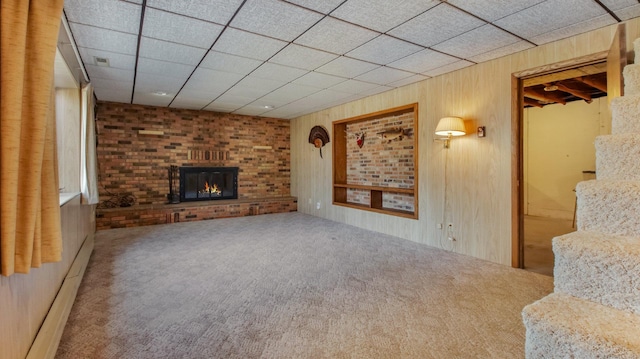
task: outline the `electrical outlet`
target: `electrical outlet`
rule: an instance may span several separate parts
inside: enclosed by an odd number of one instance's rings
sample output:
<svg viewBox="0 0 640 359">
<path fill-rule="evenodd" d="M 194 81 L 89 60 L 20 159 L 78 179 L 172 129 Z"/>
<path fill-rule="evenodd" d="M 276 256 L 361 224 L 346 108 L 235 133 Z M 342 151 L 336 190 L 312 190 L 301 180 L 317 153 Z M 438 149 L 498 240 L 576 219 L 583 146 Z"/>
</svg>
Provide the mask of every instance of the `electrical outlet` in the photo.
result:
<svg viewBox="0 0 640 359">
<path fill-rule="evenodd" d="M 441 229 L 443 228 L 443 224 L 441 223 L 437 223 L 436 226 L 437 229 Z"/>
<path fill-rule="evenodd" d="M 321 203 L 319 200 L 316 204 L 316 209 L 318 209 L 318 211 L 321 207 Z"/>
</svg>

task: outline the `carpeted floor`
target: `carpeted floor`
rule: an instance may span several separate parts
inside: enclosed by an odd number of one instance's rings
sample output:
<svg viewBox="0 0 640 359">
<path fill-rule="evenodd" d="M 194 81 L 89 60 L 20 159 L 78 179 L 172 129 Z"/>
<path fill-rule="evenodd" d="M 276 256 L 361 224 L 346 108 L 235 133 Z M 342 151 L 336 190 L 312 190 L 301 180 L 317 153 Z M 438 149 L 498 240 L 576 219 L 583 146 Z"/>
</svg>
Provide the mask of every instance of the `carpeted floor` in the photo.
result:
<svg viewBox="0 0 640 359">
<path fill-rule="evenodd" d="M 516 358 L 524 357 L 524 329 L 521 318 L 521 308 L 553 291 L 553 278 L 503 266 L 385 235 L 298 213 L 288 213 L 102 231 L 97 233 L 95 249 L 59 346 L 57 358 Z"/>
</svg>

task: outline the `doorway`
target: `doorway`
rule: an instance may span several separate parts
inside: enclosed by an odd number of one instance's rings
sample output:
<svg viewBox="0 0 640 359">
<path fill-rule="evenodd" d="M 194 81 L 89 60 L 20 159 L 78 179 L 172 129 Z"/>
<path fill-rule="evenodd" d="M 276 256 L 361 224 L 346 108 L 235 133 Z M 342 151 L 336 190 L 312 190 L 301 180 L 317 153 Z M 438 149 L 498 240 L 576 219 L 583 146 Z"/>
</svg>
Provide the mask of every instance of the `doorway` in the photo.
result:
<svg viewBox="0 0 640 359">
<path fill-rule="evenodd" d="M 573 217 L 567 221 L 571 206 L 575 209 L 575 194 L 568 193 L 567 188 L 575 187 L 575 183 L 592 177 L 595 168 L 595 151 L 591 160 L 592 165 L 586 165 L 584 160 L 576 164 L 581 170 L 567 167 L 560 157 L 581 157 L 575 152 L 571 152 L 572 143 L 567 134 L 575 135 L 575 124 L 557 123 L 564 121 L 550 119 L 554 116 L 561 118 L 564 108 L 575 102 L 597 102 L 599 109 L 595 112 L 604 112 L 608 120 L 597 119 L 601 127 L 592 136 L 608 133 L 610 128 L 610 119 L 608 104 L 612 98 L 623 94 L 622 69 L 626 64 L 626 40 L 624 34 L 624 25 L 620 25 L 609 51 L 517 73 L 512 75 L 512 118 L 513 134 L 512 179 L 512 267 L 531 269 L 549 275 L 553 273 L 553 255 L 551 249 L 551 238 L 576 229 L 566 227 L 569 222 L 575 228 Z M 538 158 L 534 168 L 526 167 L 532 165 L 530 146 L 542 134 L 547 143 L 537 144 L 535 156 L 544 155 Z M 542 172 L 535 184 L 531 184 L 533 170 Z M 537 118 L 534 129 L 530 128 L 532 114 Z M 558 173 L 570 171 L 572 178 L 552 178 L 568 176 Z M 562 193 L 562 201 L 554 198 L 559 189 Z M 608 101 L 594 100 L 608 94 Z M 548 126 L 559 126 L 565 127 L 555 130 Z M 547 111 L 560 113 L 551 115 Z"/>
</svg>

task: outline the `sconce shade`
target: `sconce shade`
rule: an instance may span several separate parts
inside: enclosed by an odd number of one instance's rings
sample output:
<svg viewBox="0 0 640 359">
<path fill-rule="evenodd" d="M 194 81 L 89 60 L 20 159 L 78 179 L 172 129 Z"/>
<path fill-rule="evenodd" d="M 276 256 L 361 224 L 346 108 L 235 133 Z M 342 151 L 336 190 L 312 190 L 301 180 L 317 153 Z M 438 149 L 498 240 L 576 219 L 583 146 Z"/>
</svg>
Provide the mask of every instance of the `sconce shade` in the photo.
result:
<svg viewBox="0 0 640 359">
<path fill-rule="evenodd" d="M 466 131 L 463 119 L 458 117 L 445 117 L 440 119 L 435 131 L 435 134 L 441 136 L 461 136 L 466 134 Z"/>
</svg>

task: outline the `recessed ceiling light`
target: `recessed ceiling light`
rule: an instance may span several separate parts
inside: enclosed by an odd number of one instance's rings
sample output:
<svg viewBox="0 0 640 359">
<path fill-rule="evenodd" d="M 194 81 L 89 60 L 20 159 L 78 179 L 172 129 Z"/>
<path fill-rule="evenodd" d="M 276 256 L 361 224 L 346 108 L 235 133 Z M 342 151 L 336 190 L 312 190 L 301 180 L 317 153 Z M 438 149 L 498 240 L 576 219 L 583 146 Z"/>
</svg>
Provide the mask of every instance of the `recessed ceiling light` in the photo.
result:
<svg viewBox="0 0 640 359">
<path fill-rule="evenodd" d="M 167 92 L 163 91 L 154 91 L 152 94 L 159 96 L 167 96 L 168 94 Z"/>
<path fill-rule="evenodd" d="M 270 105 L 264 105 L 263 108 L 266 109 L 274 109 L 274 106 Z"/>
</svg>

